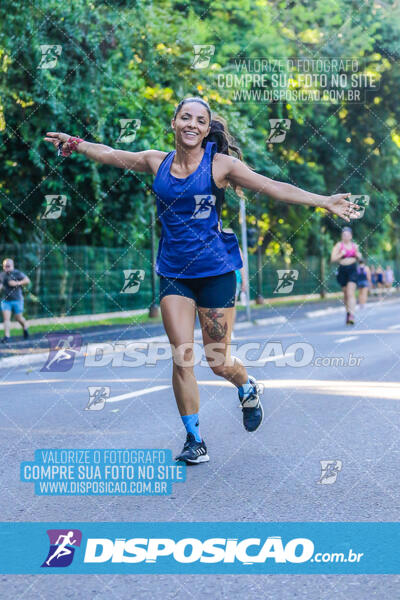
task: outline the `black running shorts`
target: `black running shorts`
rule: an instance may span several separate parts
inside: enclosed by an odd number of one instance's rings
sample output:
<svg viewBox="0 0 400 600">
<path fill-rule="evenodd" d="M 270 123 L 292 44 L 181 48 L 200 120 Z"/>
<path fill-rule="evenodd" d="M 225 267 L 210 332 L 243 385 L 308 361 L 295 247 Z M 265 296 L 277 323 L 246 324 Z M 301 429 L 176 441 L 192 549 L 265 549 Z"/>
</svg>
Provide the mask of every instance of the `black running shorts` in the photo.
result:
<svg viewBox="0 0 400 600">
<path fill-rule="evenodd" d="M 165 295 L 179 295 L 193 299 L 199 307 L 210 308 L 225 308 L 235 306 L 236 278 L 235 270 L 224 274 L 213 276 L 197 278 L 175 278 L 160 276 L 160 302 Z"/>
<path fill-rule="evenodd" d="M 349 265 L 340 265 L 337 272 L 337 281 L 341 287 L 346 287 L 347 283 L 352 282 L 357 283 L 358 276 L 357 269 L 357 265 L 358 264 L 354 263 Z"/>
</svg>

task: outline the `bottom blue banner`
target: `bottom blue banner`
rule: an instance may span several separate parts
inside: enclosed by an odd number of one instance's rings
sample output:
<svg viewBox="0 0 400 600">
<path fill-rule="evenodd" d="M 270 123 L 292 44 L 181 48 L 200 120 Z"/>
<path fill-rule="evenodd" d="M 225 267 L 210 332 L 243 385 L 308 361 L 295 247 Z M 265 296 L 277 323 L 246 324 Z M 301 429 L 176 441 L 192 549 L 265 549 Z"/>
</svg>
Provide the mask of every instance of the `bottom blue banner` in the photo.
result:
<svg viewBox="0 0 400 600">
<path fill-rule="evenodd" d="M 227 522 L 200 522 L 196 523 L 166 522 L 135 523 L 119 522 L 34 523 L 30 522 L 12 523 L 2 522 L 0 526 L 1 557 L 0 572 L 6 574 L 78 573 L 83 574 L 123 573 L 150 574 L 160 573 L 203 574 L 264 574 L 268 573 L 317 574 L 400 574 L 400 563 L 398 552 L 400 537 L 400 523 L 282 522 L 259 522 L 233 523 Z"/>
</svg>

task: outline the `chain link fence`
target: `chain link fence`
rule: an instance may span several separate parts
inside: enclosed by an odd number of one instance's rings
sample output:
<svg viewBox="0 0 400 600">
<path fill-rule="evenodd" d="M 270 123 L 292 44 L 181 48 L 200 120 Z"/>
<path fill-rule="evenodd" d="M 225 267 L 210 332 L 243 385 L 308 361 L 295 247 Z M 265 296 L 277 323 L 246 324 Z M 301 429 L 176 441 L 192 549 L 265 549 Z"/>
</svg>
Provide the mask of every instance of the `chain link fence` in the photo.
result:
<svg viewBox="0 0 400 600">
<path fill-rule="evenodd" d="M 28 244 L 0 245 L 0 256 L 13 258 L 16 268 L 28 275 L 32 283 L 25 290 L 25 314 L 31 318 L 104 313 L 147 308 L 151 305 L 153 297 L 151 251 L 132 248 L 111 248 L 57 245 Z M 340 291 L 335 276 L 336 267 L 329 264 L 328 256 L 325 260 L 325 271 L 321 269 L 321 258 L 309 257 L 301 263 L 295 262 L 288 264 L 282 260 L 262 258 L 261 279 L 257 274 L 257 256 L 249 253 L 250 287 L 250 297 L 255 300 L 261 284 L 261 295 L 265 298 L 321 293 L 322 282 L 326 293 Z M 386 263 L 394 268 L 396 282 L 399 274 L 393 263 Z M 158 304 L 158 277 L 156 283 L 156 301 Z"/>
</svg>

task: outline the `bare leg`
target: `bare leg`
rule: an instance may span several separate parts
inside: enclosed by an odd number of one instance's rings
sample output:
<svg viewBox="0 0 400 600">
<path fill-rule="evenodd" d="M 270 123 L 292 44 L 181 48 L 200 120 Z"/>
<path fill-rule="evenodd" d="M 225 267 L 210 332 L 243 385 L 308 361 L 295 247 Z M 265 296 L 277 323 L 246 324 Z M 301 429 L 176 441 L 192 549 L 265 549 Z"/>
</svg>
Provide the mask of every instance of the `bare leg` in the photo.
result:
<svg viewBox="0 0 400 600">
<path fill-rule="evenodd" d="M 343 296 L 343 301 L 345 306 L 346 312 L 349 312 L 348 306 L 347 289 L 345 285 L 343 288 L 342 286 Z"/>
<path fill-rule="evenodd" d="M 347 299 L 347 311 L 352 314 L 354 314 L 355 310 L 356 302 L 355 292 L 356 288 L 356 284 L 353 282 L 349 282 L 346 287 L 347 287 L 347 291 L 346 295 Z"/>
<path fill-rule="evenodd" d="M 27 323 L 22 313 L 15 315 L 15 319 L 19 322 L 23 329 L 26 329 L 27 327 Z"/>
<path fill-rule="evenodd" d="M 7 310 L 2 311 L 3 316 L 4 336 L 9 338 L 10 334 L 10 325 L 11 315 L 11 311 Z"/>
<path fill-rule="evenodd" d="M 368 294 L 368 287 L 364 287 L 359 289 L 359 303 L 360 307 L 364 307 L 365 303 L 366 305 Z"/>
<path fill-rule="evenodd" d="M 160 304 L 163 322 L 171 346 L 173 357 L 173 371 L 172 384 L 179 412 L 181 416 L 199 413 L 199 389 L 193 372 L 194 354 L 193 350 L 194 336 L 194 329 L 196 312 L 195 303 L 192 299 L 177 295 L 168 295 L 163 297 Z"/>
<path fill-rule="evenodd" d="M 198 311 L 202 332 L 205 355 L 210 366 L 214 373 L 232 382 L 237 386 L 241 386 L 248 381 L 248 374 L 242 362 L 237 358 L 231 356 L 230 347 L 231 334 L 235 316 L 235 307 L 214 309 L 198 307 Z"/>
</svg>

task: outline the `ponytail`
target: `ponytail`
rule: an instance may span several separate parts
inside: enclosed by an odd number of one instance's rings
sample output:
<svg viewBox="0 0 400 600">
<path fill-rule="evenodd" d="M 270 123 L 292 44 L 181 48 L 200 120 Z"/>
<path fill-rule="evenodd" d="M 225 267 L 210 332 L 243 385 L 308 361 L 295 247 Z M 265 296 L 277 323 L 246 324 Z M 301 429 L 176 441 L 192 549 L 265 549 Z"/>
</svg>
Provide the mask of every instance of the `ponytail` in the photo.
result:
<svg viewBox="0 0 400 600">
<path fill-rule="evenodd" d="M 202 141 L 202 146 L 205 147 L 207 142 L 215 142 L 217 147 L 217 152 L 231 156 L 233 151 L 239 160 L 242 160 L 242 153 L 228 129 L 225 119 L 219 116 L 215 116 L 211 121 L 210 126 L 210 132 L 206 138 Z M 235 192 L 242 198 L 244 197 L 242 189 L 236 186 L 232 186 Z"/>
</svg>

